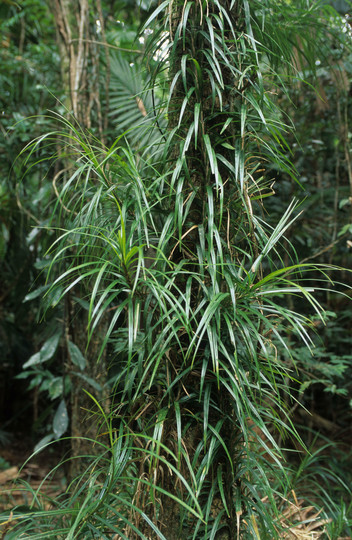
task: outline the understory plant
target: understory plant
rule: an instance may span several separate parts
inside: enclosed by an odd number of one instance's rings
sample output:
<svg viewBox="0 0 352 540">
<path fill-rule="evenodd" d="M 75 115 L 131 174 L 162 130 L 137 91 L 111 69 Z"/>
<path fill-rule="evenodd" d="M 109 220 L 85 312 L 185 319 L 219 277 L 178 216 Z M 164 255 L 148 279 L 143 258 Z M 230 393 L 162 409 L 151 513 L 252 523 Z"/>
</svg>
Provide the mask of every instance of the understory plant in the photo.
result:
<svg viewBox="0 0 352 540">
<path fill-rule="evenodd" d="M 330 275 L 337 268 L 299 262 L 293 246 L 283 240 L 289 227 L 299 216 L 298 202 L 292 199 L 274 227 L 266 222 L 265 198 L 274 197 L 273 181 L 284 172 L 296 180 L 284 134 L 293 128 L 276 102 L 275 94 L 285 92 L 299 61 L 314 66 L 316 47 L 322 47 L 323 33 L 332 11 L 318 3 L 233 0 L 165 1 L 159 4 L 142 29 L 155 25 L 145 52 L 156 58 L 145 94 L 158 91 L 158 102 L 151 96 L 151 117 L 124 133 L 108 149 L 70 118 L 60 118 L 61 128 L 33 142 L 27 149 L 31 154 L 40 144 L 53 148 L 59 139 L 72 173 L 60 188 L 56 212 L 62 211 L 63 224 L 47 255 L 48 295 L 56 294 L 57 302 L 79 296 L 90 346 L 97 339 L 94 362 L 103 359 L 108 371 L 105 399 L 91 398 L 90 421 L 100 425 L 95 448 L 83 474 L 73 479 L 62 499 L 48 501 L 36 494 L 29 513 L 14 512 L 15 525 L 5 538 L 158 538 L 170 540 L 284 538 L 291 525 L 281 517 L 292 488 L 286 448 L 292 438 L 304 448 L 289 413 L 297 398 L 297 376 L 291 336 L 309 351 L 314 345 L 311 333 L 314 317 L 324 322 L 324 312 L 314 293 L 332 284 Z M 129 145 L 134 130 L 155 133 L 139 137 L 148 143 L 135 149 Z M 299 300 L 300 310 L 295 309 L 289 299 Z"/>
</svg>

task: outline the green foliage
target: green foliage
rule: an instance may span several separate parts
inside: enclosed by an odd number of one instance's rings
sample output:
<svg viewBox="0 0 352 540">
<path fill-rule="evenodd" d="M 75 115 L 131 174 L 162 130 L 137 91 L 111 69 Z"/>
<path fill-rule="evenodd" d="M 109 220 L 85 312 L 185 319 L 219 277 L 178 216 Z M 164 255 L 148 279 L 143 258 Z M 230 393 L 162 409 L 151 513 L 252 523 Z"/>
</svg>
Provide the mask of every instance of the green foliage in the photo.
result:
<svg viewBox="0 0 352 540">
<path fill-rule="evenodd" d="M 19 533 L 31 538 L 81 539 L 89 537 L 109 538 L 113 532 L 125 540 L 135 535 L 139 538 L 147 538 L 139 529 L 139 523 L 146 521 L 155 537 L 165 540 L 164 536 L 146 513 L 139 508 L 134 499 L 136 493 L 143 498 L 145 490 L 155 499 L 163 491 L 161 487 L 138 476 L 138 465 L 137 458 L 151 464 L 154 459 L 165 461 L 151 448 L 142 449 L 139 444 L 133 446 L 132 437 L 122 431 L 115 433 L 109 427 L 109 444 L 91 441 L 99 445 L 99 458 L 91 457 L 91 464 L 83 476 L 72 483 L 69 496 L 52 499 L 32 490 L 29 485 L 24 484 L 23 488 L 33 493 L 35 502 L 24 511 L 22 507 L 15 509 L 10 519 L 22 521 L 20 527 L 15 526 L 7 535 L 8 539 L 18 538 Z M 194 502 L 196 509 L 186 506 L 182 500 L 177 501 L 189 512 L 197 517 L 200 510 L 194 494 L 177 469 L 173 467 L 175 478 L 180 480 Z M 147 438 L 144 433 L 134 439 L 140 442 L 146 441 L 152 444 L 156 441 Z M 168 448 L 162 447 L 172 459 L 177 459 Z M 52 471 L 51 476 L 56 472 Z"/>
<path fill-rule="evenodd" d="M 10 465 L 4 458 L 0 457 L 0 471 L 3 470 L 9 469 Z M 1 436 L 2 434 L 4 432 L 1 432 Z"/>
<path fill-rule="evenodd" d="M 148 78 L 143 71 L 143 68 L 134 62 L 130 62 L 120 55 L 112 55 L 110 59 L 111 78 L 109 99 L 111 110 L 110 116 L 119 133 L 124 133 L 126 137 L 130 140 L 135 152 L 141 152 L 145 151 L 152 152 L 154 147 L 159 145 L 166 127 L 165 120 L 158 114 L 160 109 L 159 98 L 155 96 L 154 89 L 148 89 Z M 156 115 L 159 115 L 158 125 L 154 124 Z"/>
<path fill-rule="evenodd" d="M 0 292 L 0 337 L 1 373 L 0 393 L 2 397 L 0 412 L 1 422 L 11 430 L 25 417 L 26 431 L 32 422 L 26 404 L 19 402 L 25 391 L 24 384 L 13 379 L 22 369 L 22 365 L 35 352 L 35 348 L 43 343 L 42 327 L 37 324 L 36 318 L 38 302 L 34 302 L 29 309 L 22 301 L 35 280 L 41 285 L 37 265 L 51 239 L 45 236 L 39 227 L 48 220 L 47 207 L 54 198 L 51 183 L 45 179 L 46 167 L 44 154 L 39 150 L 28 167 L 26 179 L 21 183 L 22 172 L 17 157 L 24 145 L 44 130 L 51 128 L 40 115 L 57 102 L 47 90 L 54 90 L 60 98 L 59 58 L 56 47 L 52 15 L 46 4 L 38 0 L 24 0 L 19 7 L 15 2 L 0 3 L 0 33 L 1 37 L 0 58 L 1 65 L 0 82 L 0 263 L 1 269 Z M 43 160 L 30 170 L 31 164 Z"/>
<path fill-rule="evenodd" d="M 320 384 L 332 394 L 347 395 L 347 386 L 335 384 L 350 368 L 351 355 L 335 352 L 328 365 L 311 329 L 327 322 L 321 298 L 332 290 L 338 265 L 301 262 L 288 236 L 300 218 L 297 199 L 276 203 L 272 186 L 274 176 L 279 176 L 284 189 L 297 190 L 305 181 L 296 177 L 300 164 L 292 156 L 292 127 L 283 110 L 291 95 L 287 84 L 303 63 L 314 75 L 317 53 L 326 54 L 326 27 L 334 34 L 339 25 L 328 22 L 334 11 L 318 2 L 277 3 L 241 0 L 232 2 L 182 3 L 165 1 L 146 19 L 140 34 L 154 25 L 145 49 L 152 58 L 148 75 L 121 56 L 111 57 L 111 106 L 120 131 L 114 142 L 105 147 L 70 116 L 50 115 L 60 127 L 30 142 L 25 149 L 29 164 L 40 149 L 59 164 L 63 147 L 67 168 L 58 189 L 53 221 L 47 228 L 54 240 L 42 259 L 47 260 L 46 284 L 26 297 L 31 301 L 44 293 L 45 313 L 64 311 L 65 299 L 72 296 L 86 316 L 88 341 L 100 340 L 96 361 L 108 355 L 111 408 L 91 398 L 100 415 L 92 420 L 100 422 L 99 457 L 91 457 L 88 469 L 72 482 L 64 498 L 52 502 L 54 510 L 46 510 L 46 502 L 38 497 L 29 514 L 13 514 L 19 521 L 8 535 L 9 540 L 20 533 L 36 538 L 108 538 L 114 533 L 123 538 L 209 539 L 214 538 L 280 538 L 284 535 L 280 512 L 293 487 L 318 504 L 314 495 L 320 477 L 339 486 L 334 492 L 322 487 L 324 506 L 338 490 L 340 497 L 350 494 L 348 486 L 340 480 L 341 471 L 319 465 L 319 451 L 308 452 L 291 416 L 296 401 Z M 49 333 L 23 367 L 32 382 L 56 401 L 52 427 L 40 445 L 62 436 L 68 427 L 67 398 L 71 389 L 62 373 L 54 374 L 49 370 L 63 340 L 64 361 L 69 358 L 77 376 L 93 387 L 100 383 L 88 377 L 86 351 L 80 350 L 63 326 Z M 348 531 L 347 507 L 344 502 L 326 509 L 335 519 L 329 530 L 332 535 Z M 285 461 L 286 445 L 298 444 L 305 456 L 293 472 Z M 60 215 L 62 226 L 55 226 Z"/>
</svg>

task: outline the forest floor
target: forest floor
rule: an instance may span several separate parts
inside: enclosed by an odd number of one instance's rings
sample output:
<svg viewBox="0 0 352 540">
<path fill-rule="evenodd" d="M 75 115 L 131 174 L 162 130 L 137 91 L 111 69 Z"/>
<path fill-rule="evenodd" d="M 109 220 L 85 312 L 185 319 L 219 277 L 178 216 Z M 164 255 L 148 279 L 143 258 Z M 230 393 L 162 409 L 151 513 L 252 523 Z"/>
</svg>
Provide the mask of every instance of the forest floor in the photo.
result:
<svg viewBox="0 0 352 540">
<path fill-rule="evenodd" d="M 0 512 L 8 511 L 15 508 L 28 511 L 32 505 L 38 508 L 38 500 L 36 500 L 39 490 L 44 497 L 39 497 L 42 505 L 49 507 L 52 500 L 65 491 L 66 483 L 64 472 L 60 467 L 53 478 L 50 472 L 60 462 L 62 457 L 57 450 L 53 451 L 52 448 L 48 448 L 32 457 L 33 451 L 33 442 L 30 437 L 19 433 L 12 436 L 9 442 L 5 445 L 0 447 Z M 0 539 L 4 538 L 5 533 L 8 523 L 0 523 Z"/>
</svg>

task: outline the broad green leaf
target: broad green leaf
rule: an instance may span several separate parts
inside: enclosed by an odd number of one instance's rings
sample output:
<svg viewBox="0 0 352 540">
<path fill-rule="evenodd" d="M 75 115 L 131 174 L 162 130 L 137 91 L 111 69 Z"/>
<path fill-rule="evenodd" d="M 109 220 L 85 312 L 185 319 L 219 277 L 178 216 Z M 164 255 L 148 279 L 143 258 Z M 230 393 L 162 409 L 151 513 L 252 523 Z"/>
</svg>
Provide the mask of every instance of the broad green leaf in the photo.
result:
<svg viewBox="0 0 352 540">
<path fill-rule="evenodd" d="M 73 298 L 81 307 L 87 311 L 89 311 L 89 306 L 91 305 L 87 301 L 82 299 L 75 296 Z"/>
<path fill-rule="evenodd" d="M 61 331 L 55 334 L 45 342 L 40 351 L 31 356 L 29 360 L 23 365 L 23 369 L 27 369 L 27 368 L 44 362 L 51 359 L 54 355 L 57 349 L 61 335 Z"/>
<path fill-rule="evenodd" d="M 232 119 L 230 116 L 225 122 L 221 130 L 220 135 L 224 134 L 223 133 L 227 128 L 232 121 Z"/>
<path fill-rule="evenodd" d="M 63 377 L 56 377 L 52 380 L 51 380 L 48 386 L 49 395 L 52 400 L 53 400 L 63 395 L 64 387 Z"/>
<path fill-rule="evenodd" d="M 54 416 L 53 423 L 53 431 L 57 439 L 61 437 L 67 430 L 69 422 L 67 410 L 64 398 L 60 403 L 56 412 Z"/>
<path fill-rule="evenodd" d="M 50 288 L 50 285 L 44 285 L 46 286 L 42 286 L 29 293 L 24 297 L 23 302 L 23 303 L 29 301 L 30 301 L 40 296 L 43 296 L 46 291 Z"/>
<path fill-rule="evenodd" d="M 82 372 L 85 369 L 86 365 L 86 360 L 85 358 L 78 347 L 73 343 L 69 340 L 68 343 L 68 349 L 69 353 L 72 363 L 81 369 Z"/>
<path fill-rule="evenodd" d="M 40 354 L 40 352 L 38 352 L 31 356 L 28 361 L 24 364 L 23 365 L 23 369 L 26 369 L 31 366 L 41 363 Z"/>
<path fill-rule="evenodd" d="M 223 145 L 222 146 L 226 148 L 231 150 L 235 150 L 235 148 L 230 144 L 226 142 L 225 142 L 221 144 Z"/>
<path fill-rule="evenodd" d="M 55 353 L 58 346 L 61 335 L 61 331 L 59 331 L 45 342 L 40 351 L 41 362 L 45 362 L 47 360 L 51 359 Z"/>
<path fill-rule="evenodd" d="M 79 377 L 80 378 L 86 382 L 96 390 L 99 392 L 101 392 L 102 388 L 100 384 L 90 377 L 78 372 L 75 372 L 75 376 Z"/>
<path fill-rule="evenodd" d="M 47 435 L 40 440 L 35 446 L 34 448 L 34 452 L 36 452 L 40 451 L 40 450 L 54 439 L 54 434 L 50 433 L 52 434 Z"/>
</svg>

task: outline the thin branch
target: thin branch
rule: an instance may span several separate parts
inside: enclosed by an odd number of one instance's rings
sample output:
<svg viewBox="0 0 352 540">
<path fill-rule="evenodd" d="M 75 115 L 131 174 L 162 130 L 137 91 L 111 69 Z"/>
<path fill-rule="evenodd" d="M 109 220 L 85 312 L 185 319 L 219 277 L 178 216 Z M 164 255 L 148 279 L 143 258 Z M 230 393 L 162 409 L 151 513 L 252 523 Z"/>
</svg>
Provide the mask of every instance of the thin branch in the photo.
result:
<svg viewBox="0 0 352 540">
<path fill-rule="evenodd" d="M 56 195 L 58 199 L 60 204 L 64 209 L 66 211 L 69 213 L 74 213 L 72 214 L 77 215 L 77 213 L 72 211 L 68 208 L 65 206 L 57 189 L 56 185 L 56 181 L 60 175 L 68 171 L 69 170 L 68 168 L 64 168 L 57 173 L 55 175 L 52 182 L 53 188 Z"/>
<path fill-rule="evenodd" d="M 171 253 L 168 258 L 168 260 L 172 260 L 171 259 L 173 255 L 173 254 L 177 247 L 186 236 L 194 229 L 199 227 L 199 225 L 194 225 L 189 229 L 182 235 L 181 240 L 177 241 L 171 252 Z"/>
<path fill-rule="evenodd" d="M 39 220 L 27 209 L 23 206 L 20 200 L 19 189 L 19 183 L 17 183 L 16 186 L 16 201 L 19 208 L 22 211 L 29 217 L 38 225 L 40 225 L 40 220 Z"/>
<path fill-rule="evenodd" d="M 83 41 L 88 43 L 95 44 L 121 51 L 140 54 L 144 52 L 142 50 L 134 49 L 129 49 L 116 46 L 110 44 L 95 40 L 88 39 L 84 39 L 80 40 L 79 38 L 74 38 L 69 41 L 69 45 L 76 41 Z"/>
<path fill-rule="evenodd" d="M 342 235 L 341 237 L 331 243 L 327 246 L 326 246 L 314 254 L 308 257 L 307 257 L 301 261 L 300 262 L 301 264 L 306 262 L 307 261 L 317 257 L 328 251 L 343 239 L 346 235 Z"/>
</svg>

